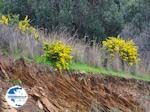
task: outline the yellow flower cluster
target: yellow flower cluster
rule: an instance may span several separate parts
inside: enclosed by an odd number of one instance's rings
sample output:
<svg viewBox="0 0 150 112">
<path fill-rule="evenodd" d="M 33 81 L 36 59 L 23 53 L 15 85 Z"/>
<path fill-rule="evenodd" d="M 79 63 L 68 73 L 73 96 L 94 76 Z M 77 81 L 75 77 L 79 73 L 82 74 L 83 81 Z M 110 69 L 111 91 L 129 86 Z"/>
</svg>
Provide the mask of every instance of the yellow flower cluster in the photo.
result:
<svg viewBox="0 0 150 112">
<path fill-rule="evenodd" d="M 43 43 L 44 57 L 45 55 L 46 59 L 50 61 L 51 63 L 52 61 L 53 66 L 57 68 L 57 69 L 61 71 L 63 69 L 70 69 L 68 68 L 69 66 L 69 61 L 71 61 L 73 57 L 71 55 L 71 51 L 72 51 L 71 47 L 65 44 L 60 41 L 56 41 L 58 42 L 55 42 L 51 44 L 50 44 L 46 42 Z"/>
<path fill-rule="evenodd" d="M 30 21 L 27 15 L 24 19 L 24 20 L 19 21 L 19 17 L 18 16 L 18 20 L 15 20 L 17 16 L 13 15 L 12 16 L 8 15 L 4 16 L 6 15 L 2 15 L 1 19 L 0 20 L 0 24 L 2 24 L 7 25 L 15 22 L 15 25 L 19 27 L 17 27 L 22 33 L 26 33 L 26 32 L 31 34 L 32 36 L 33 34 L 34 39 L 36 39 L 37 40 L 39 36 L 38 37 L 38 32 L 34 27 L 30 25 Z"/>
<path fill-rule="evenodd" d="M 8 25 L 9 21 L 9 16 L 2 15 L 1 19 L 0 20 L 0 24 Z"/>
<path fill-rule="evenodd" d="M 38 37 L 38 33 L 36 29 L 30 25 L 30 19 L 29 21 L 28 17 L 27 15 L 24 19 L 24 20 L 19 21 L 18 27 L 21 31 L 22 32 L 28 32 L 32 34 L 35 40 L 36 39 L 37 41 Z"/>
<path fill-rule="evenodd" d="M 30 22 L 31 21 L 27 18 L 29 17 L 27 15 L 24 19 L 24 20 L 19 21 L 18 28 L 23 32 L 27 31 L 29 29 L 30 25 L 29 21 Z"/>
<path fill-rule="evenodd" d="M 132 40 L 128 40 L 126 41 L 119 37 L 110 37 L 104 41 L 103 40 L 103 44 L 102 42 L 103 46 L 110 55 L 112 57 L 113 57 L 117 54 L 119 55 L 122 60 L 128 63 L 130 64 L 128 65 L 132 65 L 137 63 L 138 61 L 139 63 L 139 59 L 138 48 Z"/>
</svg>

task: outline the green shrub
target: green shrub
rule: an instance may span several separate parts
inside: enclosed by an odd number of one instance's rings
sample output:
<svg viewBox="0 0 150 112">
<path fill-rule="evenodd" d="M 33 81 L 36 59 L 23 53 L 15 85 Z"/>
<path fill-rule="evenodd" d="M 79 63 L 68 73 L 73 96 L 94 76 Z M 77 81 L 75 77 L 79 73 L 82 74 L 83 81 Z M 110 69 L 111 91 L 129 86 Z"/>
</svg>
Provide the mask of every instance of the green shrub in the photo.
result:
<svg viewBox="0 0 150 112">
<path fill-rule="evenodd" d="M 19 22 L 19 15 L 11 15 L 7 14 L 9 15 L 1 15 L 0 24 L 6 25 L 17 26 L 17 25 Z"/>
<path fill-rule="evenodd" d="M 55 42 L 51 44 L 50 44 L 46 42 L 43 43 L 44 56 L 46 57 L 46 60 L 50 61 L 54 67 L 61 71 L 62 69 L 66 70 L 70 68 L 68 68 L 69 66 L 69 61 L 73 60 L 72 59 L 71 52 L 72 51 L 71 47 L 65 44 L 60 41 L 56 41 L 58 42 Z"/>
<path fill-rule="evenodd" d="M 19 22 L 19 14 L 17 15 L 9 15 L 9 19 L 10 18 L 9 24 L 13 26 L 17 26 Z"/>
</svg>

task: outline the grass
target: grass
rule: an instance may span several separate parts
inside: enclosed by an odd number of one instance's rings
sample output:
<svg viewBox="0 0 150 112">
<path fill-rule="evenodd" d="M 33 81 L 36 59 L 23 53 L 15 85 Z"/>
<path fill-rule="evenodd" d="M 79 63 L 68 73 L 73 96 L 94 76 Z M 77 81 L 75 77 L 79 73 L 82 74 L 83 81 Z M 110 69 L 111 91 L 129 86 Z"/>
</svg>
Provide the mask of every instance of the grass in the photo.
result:
<svg viewBox="0 0 150 112">
<path fill-rule="evenodd" d="M 150 81 L 150 77 L 149 76 L 145 76 L 141 74 L 133 74 L 135 75 L 131 74 L 127 73 L 128 72 L 120 71 L 116 71 L 109 69 L 104 68 L 100 67 L 102 68 L 98 67 L 100 68 L 90 66 L 82 63 L 71 63 L 70 68 L 71 70 L 80 71 L 84 73 L 84 72 L 87 73 L 99 74 L 114 76 L 128 78 L 132 78 L 140 80 L 149 81 Z"/>
<path fill-rule="evenodd" d="M 0 47 L 3 46 L 8 47 L 9 49 L 10 45 L 12 49 L 2 50 L 2 55 L 10 56 L 11 55 L 16 59 L 20 58 L 21 56 L 27 61 L 33 61 L 33 60 L 37 63 L 45 64 L 49 66 L 53 66 L 52 65 L 51 63 L 44 60 L 43 58 L 39 57 L 34 57 L 36 55 L 41 55 L 41 43 L 40 41 L 37 45 L 37 41 L 35 41 L 27 35 L 24 35 L 24 36 L 18 32 L 14 31 L 14 29 L 4 27 L 4 31 L 2 32 L 0 32 L 3 38 L 1 38 L 1 43 L 3 43 L 4 45 L 0 45 Z M 46 37 L 49 41 L 50 42 L 52 42 L 58 39 L 58 40 L 62 40 L 65 43 L 71 43 L 72 47 L 76 50 L 73 50 L 73 56 L 76 57 L 76 60 L 82 61 L 83 59 L 88 60 L 87 55 L 88 54 L 90 58 L 90 61 L 86 61 L 86 63 L 88 63 L 92 60 L 95 64 L 96 65 L 101 65 L 101 63 L 97 60 L 105 58 L 102 55 L 101 48 L 98 47 L 101 47 L 97 45 L 93 46 L 89 49 L 89 44 L 85 44 L 85 41 L 77 40 L 70 36 L 68 33 L 64 32 L 60 33 L 54 32 L 52 33 Z M 122 71 L 115 71 L 111 69 L 107 69 L 102 67 L 98 67 L 90 66 L 86 64 L 77 62 L 79 63 L 72 62 L 70 66 L 70 70 L 88 73 L 97 74 L 101 74 L 115 76 L 121 77 L 132 78 L 141 80 L 150 81 L 150 74 L 149 76 L 145 74 L 129 74 L 128 72 Z M 8 45 L 6 45 L 5 46 L 5 41 L 8 42 Z M 143 64 L 144 67 L 143 68 L 146 66 L 144 65 Z M 45 36 L 44 34 L 43 38 Z M 86 52 L 88 53 L 84 53 L 85 52 Z M 94 55 L 94 60 L 93 58 Z M 88 47 L 88 51 L 87 49 Z"/>
<path fill-rule="evenodd" d="M 127 78 L 131 79 L 131 78 L 139 80 L 148 81 L 150 81 L 150 76 L 142 74 L 131 74 L 127 72 L 123 71 L 117 71 L 110 69 L 106 68 L 108 69 L 101 67 L 96 67 L 90 66 L 86 64 L 78 62 L 71 62 L 70 65 L 70 67 L 69 67 L 71 71 L 75 71 L 83 73 L 92 74 L 98 74 L 107 76 L 111 76 L 120 77 Z M 25 60 L 29 62 L 33 61 L 39 64 L 43 64 L 45 65 L 52 66 L 52 63 L 48 61 L 46 61 L 44 57 L 40 56 L 38 56 L 33 59 L 27 58 L 29 57 L 23 57 Z M 16 59 L 19 59 L 20 57 L 19 55 L 15 54 L 11 55 Z M 7 54 L 6 55 L 7 57 Z"/>
<path fill-rule="evenodd" d="M 150 81 L 150 77 L 148 76 L 146 76 L 142 74 L 130 74 L 124 71 L 115 71 L 111 69 L 107 69 L 102 67 L 100 68 L 101 67 L 96 67 L 90 66 L 86 64 L 77 62 L 71 62 L 70 65 L 70 70 L 77 71 L 83 73 L 87 73 L 98 74 L 102 74 L 108 76 L 114 76 L 118 77 L 131 78 L 139 80 Z M 52 66 L 51 62 L 46 61 L 43 57 L 35 57 L 34 61 L 41 64 L 45 64 L 49 66 Z"/>
<path fill-rule="evenodd" d="M 71 62 L 70 65 L 70 67 L 69 67 L 71 71 L 76 71 L 78 72 L 90 74 L 90 73 L 93 74 L 98 74 L 108 76 L 112 76 L 119 77 L 128 78 L 132 79 L 131 78 L 139 80 L 148 81 L 150 81 L 150 76 L 142 74 L 131 74 L 127 72 L 123 71 L 117 71 L 110 69 L 106 68 L 108 69 L 101 67 L 96 67 L 90 66 L 86 64 L 78 62 Z M 46 61 L 44 57 L 40 56 L 38 56 L 33 59 L 31 59 L 27 57 L 23 57 L 26 61 L 30 62 L 33 61 L 39 64 L 43 64 L 45 65 L 52 66 L 52 63 L 48 61 Z M 12 56 L 16 59 L 18 59 L 21 57 L 17 54 L 13 54 Z M 6 55 L 7 57 L 7 54 Z"/>
</svg>

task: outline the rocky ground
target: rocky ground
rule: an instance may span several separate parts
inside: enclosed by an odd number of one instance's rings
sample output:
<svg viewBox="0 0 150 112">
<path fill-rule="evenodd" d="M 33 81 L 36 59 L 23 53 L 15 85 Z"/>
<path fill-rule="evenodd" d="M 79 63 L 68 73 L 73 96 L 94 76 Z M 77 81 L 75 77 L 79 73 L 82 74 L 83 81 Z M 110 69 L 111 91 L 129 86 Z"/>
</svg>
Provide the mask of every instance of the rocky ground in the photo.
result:
<svg viewBox="0 0 150 112">
<path fill-rule="evenodd" d="M 94 75 L 90 74 L 90 75 L 79 73 L 71 72 L 67 72 L 60 74 L 52 70 L 48 67 L 43 65 L 39 65 L 31 62 L 26 63 L 23 59 L 15 60 L 13 58 L 5 57 L 0 56 L 0 112 L 150 112 L 150 82 L 139 81 L 132 79 L 127 79 L 107 76 L 106 78 L 102 75 Z M 11 108 L 7 103 L 4 98 L 6 92 L 8 88 L 14 85 L 14 83 L 20 83 L 23 88 L 25 88 L 29 96 L 27 103 L 22 107 L 18 109 Z"/>
</svg>

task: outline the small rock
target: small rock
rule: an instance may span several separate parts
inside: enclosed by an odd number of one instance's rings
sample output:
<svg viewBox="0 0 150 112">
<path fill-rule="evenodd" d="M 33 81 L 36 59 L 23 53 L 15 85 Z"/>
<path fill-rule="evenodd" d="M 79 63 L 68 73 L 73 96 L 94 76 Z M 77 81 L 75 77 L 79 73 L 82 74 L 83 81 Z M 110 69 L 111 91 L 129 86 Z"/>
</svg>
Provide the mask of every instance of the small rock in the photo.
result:
<svg viewBox="0 0 150 112">
<path fill-rule="evenodd" d="M 37 103 L 38 107 L 42 110 L 43 110 L 43 106 L 41 102 L 38 100 Z"/>
</svg>

